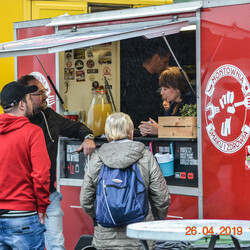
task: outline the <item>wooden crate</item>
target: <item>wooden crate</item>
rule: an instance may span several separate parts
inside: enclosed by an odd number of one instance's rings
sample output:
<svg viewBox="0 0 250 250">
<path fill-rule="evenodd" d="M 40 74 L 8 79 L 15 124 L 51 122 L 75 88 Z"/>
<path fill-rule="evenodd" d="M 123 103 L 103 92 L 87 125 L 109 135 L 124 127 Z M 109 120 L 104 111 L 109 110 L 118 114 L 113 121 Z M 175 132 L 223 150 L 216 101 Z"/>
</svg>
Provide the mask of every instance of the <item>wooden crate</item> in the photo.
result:
<svg viewBox="0 0 250 250">
<path fill-rule="evenodd" d="M 192 117 L 172 116 L 167 116 L 163 117 L 159 117 L 158 119 L 160 127 L 159 128 L 158 133 L 158 137 L 161 138 L 197 138 L 197 117 Z"/>
</svg>

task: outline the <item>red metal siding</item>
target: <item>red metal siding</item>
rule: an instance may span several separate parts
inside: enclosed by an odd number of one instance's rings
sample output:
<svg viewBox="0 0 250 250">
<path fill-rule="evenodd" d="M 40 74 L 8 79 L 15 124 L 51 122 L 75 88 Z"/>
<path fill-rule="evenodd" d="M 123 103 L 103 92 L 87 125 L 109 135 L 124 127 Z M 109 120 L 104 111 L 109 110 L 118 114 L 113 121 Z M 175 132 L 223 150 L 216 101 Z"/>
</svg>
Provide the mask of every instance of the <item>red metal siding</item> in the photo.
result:
<svg viewBox="0 0 250 250">
<path fill-rule="evenodd" d="M 179 217 L 183 217 L 183 219 L 197 219 L 198 217 L 198 198 L 196 197 L 187 196 L 179 195 L 171 195 L 171 203 L 170 208 L 168 214 L 168 219 L 177 219 L 179 218 L 174 218 L 174 216 Z"/>
<path fill-rule="evenodd" d="M 24 75 L 29 74 L 32 72 L 40 72 L 46 79 L 46 76 L 36 57 L 37 56 L 24 56 L 20 57 L 17 57 L 17 66 L 18 78 Z M 53 34 L 55 33 L 54 28 L 55 27 L 51 27 L 37 26 L 39 27 L 35 27 L 20 29 L 17 30 L 17 40 L 29 38 L 37 36 Z M 45 54 L 43 55 L 39 55 L 39 58 L 45 69 L 47 73 L 51 78 L 54 84 L 56 85 L 56 71 L 55 58 L 55 54 Z M 49 84 L 51 92 L 50 91 L 50 96 L 54 96 L 55 98 L 55 93 L 53 89 Z M 56 109 L 56 104 L 54 104 L 51 106 L 55 111 Z M 48 79 L 47 82 L 49 83 Z"/>
<path fill-rule="evenodd" d="M 65 248 L 69 250 L 73 250 L 75 246 L 81 235 L 88 234 L 93 235 L 94 231 L 93 221 L 85 212 L 80 206 L 80 187 L 76 187 L 62 186 L 61 188 L 61 192 L 63 196 L 62 205 L 62 209 L 64 212 L 63 224 L 65 241 Z"/>
<path fill-rule="evenodd" d="M 250 120 L 249 111 L 247 103 L 237 106 L 234 104 L 248 99 L 249 91 L 250 69 L 250 49 L 249 51 L 250 37 L 249 33 L 250 27 L 249 18 L 250 8 L 250 4 L 203 9 L 201 13 L 201 86 L 202 108 L 202 144 L 203 166 L 204 211 L 204 218 L 233 219 L 249 219 L 250 193 L 250 171 L 245 170 L 245 146 L 249 145 L 249 126 Z"/>
</svg>

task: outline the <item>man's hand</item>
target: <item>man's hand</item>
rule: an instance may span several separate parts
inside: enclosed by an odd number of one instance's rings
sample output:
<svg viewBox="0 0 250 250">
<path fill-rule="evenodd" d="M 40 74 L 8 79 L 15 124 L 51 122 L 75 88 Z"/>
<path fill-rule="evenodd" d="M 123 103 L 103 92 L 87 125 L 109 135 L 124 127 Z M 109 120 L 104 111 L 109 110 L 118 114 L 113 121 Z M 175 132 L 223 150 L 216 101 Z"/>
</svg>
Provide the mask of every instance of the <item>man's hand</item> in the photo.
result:
<svg viewBox="0 0 250 250">
<path fill-rule="evenodd" d="M 149 122 L 143 121 L 141 121 L 141 124 L 139 126 L 140 132 L 143 136 L 150 135 L 158 135 L 158 132 L 159 124 L 152 119 L 150 117 Z"/>
<path fill-rule="evenodd" d="M 39 219 L 43 225 L 45 222 L 45 213 L 42 213 L 38 212 L 38 215 Z"/>
<path fill-rule="evenodd" d="M 91 155 L 94 151 L 96 146 L 94 140 L 88 139 L 86 138 L 80 146 L 76 151 L 81 152 L 82 150 L 85 156 Z"/>
</svg>

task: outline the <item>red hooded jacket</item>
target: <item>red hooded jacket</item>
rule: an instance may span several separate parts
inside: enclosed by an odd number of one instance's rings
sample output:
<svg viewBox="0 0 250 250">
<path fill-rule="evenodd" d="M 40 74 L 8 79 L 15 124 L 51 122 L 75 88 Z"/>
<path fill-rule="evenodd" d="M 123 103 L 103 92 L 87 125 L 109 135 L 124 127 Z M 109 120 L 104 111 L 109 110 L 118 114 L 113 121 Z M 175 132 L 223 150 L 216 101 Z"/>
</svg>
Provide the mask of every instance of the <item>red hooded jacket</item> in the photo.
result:
<svg viewBox="0 0 250 250">
<path fill-rule="evenodd" d="M 49 180 L 50 182 L 49 170 L 51 165 L 47 151 L 44 136 L 42 129 L 37 126 L 30 123 L 28 117 L 19 117 L 6 114 L 2 114 L 0 117 L 0 209 L 24 211 L 37 211 L 41 213 L 45 213 L 46 209 L 50 202 L 49 199 Z"/>
</svg>

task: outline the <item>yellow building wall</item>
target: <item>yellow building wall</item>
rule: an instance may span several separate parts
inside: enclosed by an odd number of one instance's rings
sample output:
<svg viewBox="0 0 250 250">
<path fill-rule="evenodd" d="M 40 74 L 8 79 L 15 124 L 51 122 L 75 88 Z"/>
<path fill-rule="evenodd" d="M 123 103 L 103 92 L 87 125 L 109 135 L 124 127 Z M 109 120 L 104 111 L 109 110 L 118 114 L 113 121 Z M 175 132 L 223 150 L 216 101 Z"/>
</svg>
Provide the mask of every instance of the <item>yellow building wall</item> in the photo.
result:
<svg viewBox="0 0 250 250">
<path fill-rule="evenodd" d="M 75 15 L 82 14 L 86 13 L 86 2 L 83 0 L 76 0 L 66 1 L 60 0 L 62 1 L 32 1 L 32 20 L 37 19 L 41 19 L 54 17 L 66 14 L 67 13 L 70 15 Z"/>
<path fill-rule="evenodd" d="M 89 4 L 112 5 L 117 5 L 132 6 L 133 8 L 149 6 L 156 5 L 170 4 L 173 3 L 173 0 L 110 0 L 105 2 L 105 0 L 87 0 L 86 2 L 86 6 Z"/>
<path fill-rule="evenodd" d="M 13 26 L 13 22 L 23 21 L 23 6 L 22 1 L 18 0 L 12 0 L 10 1 L 1 1 L 0 6 L 0 15 L 1 19 L 0 26 L 1 34 L 0 39 L 0 43 L 8 42 L 13 40 L 14 38 Z M 14 77 L 14 58 L 12 57 L 10 58 L 0 58 L 0 91 L 5 84 L 11 81 L 15 80 Z M 0 113 L 2 113 L 2 110 L 0 106 Z"/>
</svg>

